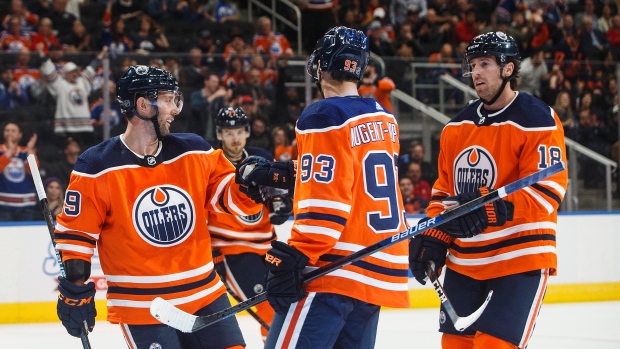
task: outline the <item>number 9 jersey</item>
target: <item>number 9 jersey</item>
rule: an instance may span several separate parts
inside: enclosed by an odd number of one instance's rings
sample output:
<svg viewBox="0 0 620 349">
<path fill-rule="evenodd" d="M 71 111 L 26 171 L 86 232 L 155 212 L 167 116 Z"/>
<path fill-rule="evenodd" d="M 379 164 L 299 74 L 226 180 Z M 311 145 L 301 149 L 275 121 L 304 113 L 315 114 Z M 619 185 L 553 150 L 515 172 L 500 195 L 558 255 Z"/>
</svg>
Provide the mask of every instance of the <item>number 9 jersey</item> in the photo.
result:
<svg viewBox="0 0 620 349">
<path fill-rule="evenodd" d="M 294 201 L 295 219 L 289 243 L 311 259 L 306 271 L 320 267 L 387 238 L 406 229 L 403 205 L 397 177 L 397 158 L 400 149 L 398 125 L 395 118 L 373 99 L 355 96 L 327 98 L 314 103 L 304 110 L 297 123 L 298 165 Z M 305 287 L 308 292 L 322 292 L 340 294 L 373 304 L 392 307 L 408 307 L 408 243 L 399 243 L 310 282 Z"/>
</svg>

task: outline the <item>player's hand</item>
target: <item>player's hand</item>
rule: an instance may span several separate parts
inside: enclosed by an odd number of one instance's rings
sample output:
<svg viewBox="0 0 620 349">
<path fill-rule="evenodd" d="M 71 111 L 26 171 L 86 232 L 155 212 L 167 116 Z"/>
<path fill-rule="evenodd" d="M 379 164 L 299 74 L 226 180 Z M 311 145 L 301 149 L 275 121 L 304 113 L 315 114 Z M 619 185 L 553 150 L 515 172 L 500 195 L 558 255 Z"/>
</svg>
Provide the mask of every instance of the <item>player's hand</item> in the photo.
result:
<svg viewBox="0 0 620 349">
<path fill-rule="evenodd" d="M 257 185 L 285 189 L 294 189 L 295 165 L 293 161 L 281 162 L 274 162 L 258 156 L 249 156 L 241 162 L 236 171 L 236 175 L 235 179 L 236 183 L 246 187 Z"/>
<path fill-rule="evenodd" d="M 291 304 L 300 300 L 306 295 L 303 286 L 302 271 L 308 263 L 309 258 L 293 247 L 285 243 L 275 240 L 271 240 L 272 249 L 268 251 L 265 257 L 266 265 L 268 270 L 266 288 L 267 298 L 270 304 L 275 311 L 280 314 L 285 314 Z"/>
<path fill-rule="evenodd" d="M 434 262 L 436 273 L 439 277 L 442 268 L 445 264 L 446 256 L 447 255 L 448 243 L 441 239 L 449 239 L 444 233 L 436 229 L 432 228 L 415 236 L 409 243 L 409 267 L 416 280 L 423 285 L 426 283 L 426 264 L 430 261 Z"/>
<path fill-rule="evenodd" d="M 85 321 L 90 332 L 94 329 L 95 319 L 97 312 L 95 306 L 95 294 L 96 292 L 94 283 L 90 282 L 82 286 L 78 286 L 62 277 L 58 277 L 59 283 L 58 289 L 59 291 L 57 306 L 57 314 L 63 325 L 69 334 L 79 338 L 84 328 L 83 322 Z"/>
<path fill-rule="evenodd" d="M 292 213 L 293 206 L 292 199 L 286 195 L 281 196 L 273 196 L 269 201 L 269 211 L 270 209 L 269 218 L 271 224 L 276 225 L 280 225 L 287 221 Z"/>
<path fill-rule="evenodd" d="M 513 219 L 514 206 L 511 202 L 503 200 L 496 200 L 460 217 L 451 220 L 437 227 L 437 229 L 442 231 L 454 238 L 469 238 L 477 235 L 481 233 L 489 226 L 501 226 Z M 475 191 L 460 194 L 456 196 L 445 198 L 442 202 L 449 206 L 456 206 L 464 204 L 479 197 L 489 192 L 486 187 L 481 187 Z"/>
</svg>

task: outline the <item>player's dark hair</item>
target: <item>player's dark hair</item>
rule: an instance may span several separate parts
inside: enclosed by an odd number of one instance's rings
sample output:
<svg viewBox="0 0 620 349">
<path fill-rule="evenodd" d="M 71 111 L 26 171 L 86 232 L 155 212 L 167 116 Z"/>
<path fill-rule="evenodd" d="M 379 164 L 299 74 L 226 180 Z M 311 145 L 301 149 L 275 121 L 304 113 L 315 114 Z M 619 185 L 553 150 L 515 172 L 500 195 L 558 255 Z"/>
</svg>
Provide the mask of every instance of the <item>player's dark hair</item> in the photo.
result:
<svg viewBox="0 0 620 349">
<path fill-rule="evenodd" d="M 346 81 L 353 82 L 357 83 L 359 81 L 357 77 L 348 73 L 341 71 L 330 71 L 328 72 L 327 72 L 333 80 L 342 82 Z"/>
</svg>

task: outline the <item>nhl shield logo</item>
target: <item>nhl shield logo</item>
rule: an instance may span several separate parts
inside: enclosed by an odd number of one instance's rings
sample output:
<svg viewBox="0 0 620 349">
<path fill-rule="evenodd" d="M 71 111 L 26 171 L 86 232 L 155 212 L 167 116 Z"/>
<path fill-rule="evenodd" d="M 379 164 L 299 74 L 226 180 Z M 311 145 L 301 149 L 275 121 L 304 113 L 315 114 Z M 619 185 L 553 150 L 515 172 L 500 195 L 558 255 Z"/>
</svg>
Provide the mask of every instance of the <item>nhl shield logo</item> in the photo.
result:
<svg viewBox="0 0 620 349">
<path fill-rule="evenodd" d="M 476 145 L 467 148 L 462 151 L 457 156 L 454 163 L 454 190 L 456 194 L 472 192 L 483 186 L 490 188 L 494 188 L 497 180 L 497 166 L 490 152 L 484 148 Z"/>
<path fill-rule="evenodd" d="M 168 247 L 176 245 L 182 242 L 190 236 L 195 227 L 195 210 L 194 205 L 189 194 L 182 189 L 178 187 L 170 185 L 151 187 L 142 192 L 135 202 L 133 210 L 133 221 L 135 229 L 143 240 L 152 245 L 160 247 Z"/>
</svg>

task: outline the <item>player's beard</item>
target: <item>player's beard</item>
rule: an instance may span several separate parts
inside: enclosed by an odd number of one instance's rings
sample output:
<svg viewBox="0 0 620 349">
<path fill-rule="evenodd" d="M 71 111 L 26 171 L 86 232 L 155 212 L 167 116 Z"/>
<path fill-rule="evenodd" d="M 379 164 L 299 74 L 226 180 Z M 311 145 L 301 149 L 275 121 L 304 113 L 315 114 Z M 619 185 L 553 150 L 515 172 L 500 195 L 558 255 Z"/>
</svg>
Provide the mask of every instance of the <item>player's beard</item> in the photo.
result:
<svg viewBox="0 0 620 349">
<path fill-rule="evenodd" d="M 165 118 L 163 121 L 159 121 L 158 123 L 159 127 L 159 130 L 162 137 L 168 136 L 171 132 L 170 131 L 171 124 L 168 124 Z"/>
</svg>

